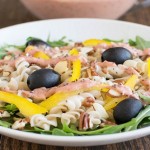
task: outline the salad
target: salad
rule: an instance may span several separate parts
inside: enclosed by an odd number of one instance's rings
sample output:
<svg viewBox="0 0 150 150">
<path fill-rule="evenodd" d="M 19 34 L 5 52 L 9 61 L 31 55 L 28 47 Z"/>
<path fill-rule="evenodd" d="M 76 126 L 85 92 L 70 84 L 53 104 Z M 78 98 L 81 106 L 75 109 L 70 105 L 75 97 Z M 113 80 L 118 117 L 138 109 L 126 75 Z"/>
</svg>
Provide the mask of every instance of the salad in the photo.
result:
<svg viewBox="0 0 150 150">
<path fill-rule="evenodd" d="M 5 45 L 0 48 L 0 126 L 22 131 L 27 132 L 32 132 L 42 134 L 46 134 L 68 136 L 91 135 L 109 134 L 134 130 L 145 127 L 150 125 L 150 53 L 150 42 L 145 40 L 137 35 L 136 40 L 130 39 L 126 42 L 122 40 L 117 41 L 108 39 L 90 39 L 80 42 L 67 41 L 63 38 L 57 41 L 52 41 L 50 40 L 44 41 L 38 38 L 29 37 L 24 45 L 20 46 L 12 45 Z"/>
</svg>

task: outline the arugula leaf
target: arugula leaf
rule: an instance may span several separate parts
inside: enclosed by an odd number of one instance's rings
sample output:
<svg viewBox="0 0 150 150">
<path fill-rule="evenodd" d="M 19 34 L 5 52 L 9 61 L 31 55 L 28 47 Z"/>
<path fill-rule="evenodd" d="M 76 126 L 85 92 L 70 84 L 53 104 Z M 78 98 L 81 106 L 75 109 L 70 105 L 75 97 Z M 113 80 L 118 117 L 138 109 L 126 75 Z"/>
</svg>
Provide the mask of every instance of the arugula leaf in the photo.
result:
<svg viewBox="0 0 150 150">
<path fill-rule="evenodd" d="M 1 59 L 6 55 L 8 51 L 6 50 L 7 46 L 4 46 L 0 47 L 0 59 Z"/>
<path fill-rule="evenodd" d="M 135 119 L 136 123 L 135 124 L 131 126 L 126 128 L 125 131 L 128 131 L 137 129 L 142 120 L 147 117 L 150 117 L 150 105 L 147 106 L 139 113 Z"/>
<path fill-rule="evenodd" d="M 141 128 L 150 126 L 150 117 L 147 117 L 143 119 L 138 126 L 138 128 Z"/>
<path fill-rule="evenodd" d="M 123 39 L 119 40 L 114 40 L 106 38 L 103 38 L 105 39 L 101 39 L 109 42 L 115 42 L 116 43 L 123 42 Z"/>
<path fill-rule="evenodd" d="M 24 129 L 24 131 L 29 132 L 33 132 L 43 134 L 52 134 L 52 131 L 48 130 L 50 131 L 44 130 L 42 129 L 37 127 L 29 128 L 28 127 Z"/>
<path fill-rule="evenodd" d="M 73 133 L 79 135 L 96 135 L 101 134 L 106 130 L 110 129 L 111 127 L 112 126 L 107 126 L 103 128 L 92 131 L 80 131 L 70 128 L 65 122 L 63 125 L 63 131 L 69 133 Z"/>
<path fill-rule="evenodd" d="M 150 48 L 150 41 L 147 41 L 145 40 L 139 36 L 137 36 L 136 39 L 136 43 L 137 43 L 136 47 L 140 49 Z"/>
<path fill-rule="evenodd" d="M 5 56 L 6 56 L 9 51 L 10 50 L 7 48 L 13 47 L 11 48 L 15 48 L 19 50 L 24 51 L 25 47 L 25 45 L 19 45 L 21 46 L 13 45 L 6 45 L 1 47 L 0 48 L 0 59 L 1 59 Z M 13 54 L 12 53 L 12 55 L 13 55 Z"/>
<path fill-rule="evenodd" d="M 132 119 L 132 120 L 126 123 L 120 125 L 110 126 L 106 126 L 103 128 L 92 131 L 79 131 L 72 128 L 68 128 L 70 127 L 65 123 L 63 124 L 63 128 L 64 132 L 77 134 L 78 135 L 93 135 L 108 134 L 117 133 L 122 131 L 124 129 L 135 124 L 135 119 Z"/>
<path fill-rule="evenodd" d="M 150 48 L 150 41 L 146 41 L 146 40 L 139 36 L 136 36 L 136 40 L 134 41 L 131 39 L 130 38 L 128 43 L 132 46 L 135 46 L 136 48 L 144 50 L 144 49 L 149 48 Z"/>
<path fill-rule="evenodd" d="M 7 56 L 8 51 L 9 52 L 8 48 L 12 48 L 10 47 L 15 48 L 19 50 L 24 51 L 26 47 L 26 44 L 21 45 L 17 45 L 9 44 L 10 45 L 7 44 L 1 47 L 0 48 L 0 59 L 2 59 L 6 54 Z M 27 42 L 34 39 L 40 39 L 38 38 L 32 37 L 28 37 L 26 40 Z"/>
<path fill-rule="evenodd" d="M 130 38 L 128 42 L 130 46 L 136 46 L 136 42 L 131 39 Z"/>
<path fill-rule="evenodd" d="M 150 96 L 146 96 L 141 94 L 142 93 L 139 93 L 139 97 L 143 100 L 149 103 L 150 103 Z"/>
<path fill-rule="evenodd" d="M 56 135 L 65 136 L 74 136 L 74 134 L 72 133 L 67 133 L 60 129 L 56 128 L 55 127 L 52 131 L 52 135 Z"/>
<path fill-rule="evenodd" d="M 8 45 L 9 47 L 13 47 L 22 51 L 24 51 L 26 47 L 25 45 Z"/>
<path fill-rule="evenodd" d="M 56 47 L 67 46 L 69 44 L 63 40 L 66 38 L 65 36 L 60 39 L 56 41 L 50 41 L 50 38 L 48 38 L 47 43 L 52 47 Z"/>
<path fill-rule="evenodd" d="M 18 107 L 17 109 L 16 105 L 12 104 L 8 104 L 5 106 L 5 110 L 9 112 L 13 112 L 18 111 Z"/>
<path fill-rule="evenodd" d="M 36 132 L 40 132 L 42 135 L 42 133 L 45 134 L 43 133 L 52 134 L 52 131 L 49 130 L 49 131 L 41 129 L 42 128 L 34 127 L 34 129 Z"/>
<path fill-rule="evenodd" d="M 28 42 L 32 40 L 36 40 L 34 39 L 38 40 L 42 40 L 40 38 L 32 37 L 28 37 L 26 40 L 26 42 Z"/>
<path fill-rule="evenodd" d="M 0 126 L 1 126 L 5 127 L 10 128 L 12 124 L 6 121 L 4 121 L 0 120 Z"/>
<path fill-rule="evenodd" d="M 11 112 L 11 116 L 12 115 L 18 111 L 18 108 L 13 104 L 8 104 L 3 107 L 0 107 L 1 109 L 9 112 L 10 114 Z"/>
<path fill-rule="evenodd" d="M 109 134 L 118 133 L 126 129 L 127 127 L 132 126 L 136 123 L 136 121 L 134 117 L 132 120 L 123 124 L 118 125 L 114 126 L 113 125 L 110 129 L 103 132 L 105 134 Z"/>
<path fill-rule="evenodd" d="M 67 37 L 62 37 L 61 39 L 54 41 L 50 41 L 50 37 L 48 35 L 47 43 L 52 47 L 57 47 L 66 46 L 69 44 L 63 40 Z M 26 40 L 27 42 L 34 39 L 41 40 L 41 39 L 34 37 L 28 37 Z"/>
</svg>

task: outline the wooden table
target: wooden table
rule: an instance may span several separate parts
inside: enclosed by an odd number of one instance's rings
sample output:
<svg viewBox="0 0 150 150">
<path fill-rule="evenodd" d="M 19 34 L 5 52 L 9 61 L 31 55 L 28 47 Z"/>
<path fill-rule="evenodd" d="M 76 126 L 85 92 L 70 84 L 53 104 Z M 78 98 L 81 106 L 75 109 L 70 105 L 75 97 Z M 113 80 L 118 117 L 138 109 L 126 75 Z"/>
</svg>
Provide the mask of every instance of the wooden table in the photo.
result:
<svg viewBox="0 0 150 150">
<path fill-rule="evenodd" d="M 80 148 L 74 147 L 64 147 L 48 146 L 30 143 L 21 141 L 14 139 L 1 135 L 0 136 L 0 150 L 95 150 L 144 150 L 149 150 L 150 148 L 150 136 L 144 137 L 139 139 L 126 142 L 121 142 L 123 143 L 109 145 L 88 147 L 78 147 Z M 18 0 L 0 0 L 0 28 L 8 26 L 15 24 L 31 21 L 35 20 L 39 20 L 28 11 L 26 9 Z M 131 21 L 129 22 L 134 22 L 150 26 L 150 7 L 146 8 L 144 8 L 139 10 L 131 11 L 127 13 L 122 17 L 121 16 L 120 20 Z"/>
</svg>

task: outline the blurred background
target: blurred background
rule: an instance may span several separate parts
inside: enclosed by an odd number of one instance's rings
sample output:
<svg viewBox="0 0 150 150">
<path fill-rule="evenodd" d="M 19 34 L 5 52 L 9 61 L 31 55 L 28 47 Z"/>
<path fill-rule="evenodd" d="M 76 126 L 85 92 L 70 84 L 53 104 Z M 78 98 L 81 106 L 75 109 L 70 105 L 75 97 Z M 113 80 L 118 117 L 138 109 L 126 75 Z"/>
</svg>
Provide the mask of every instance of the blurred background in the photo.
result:
<svg viewBox="0 0 150 150">
<path fill-rule="evenodd" d="M 106 18 L 117 19 L 127 21 L 134 22 L 150 26 L 150 5 L 149 7 L 150 0 L 144 1 L 147 2 L 143 5 L 145 6 L 137 5 L 137 0 L 0 0 L 0 28 L 16 24 L 21 23 L 32 21 L 49 18 L 80 17 L 89 17 Z"/>
</svg>

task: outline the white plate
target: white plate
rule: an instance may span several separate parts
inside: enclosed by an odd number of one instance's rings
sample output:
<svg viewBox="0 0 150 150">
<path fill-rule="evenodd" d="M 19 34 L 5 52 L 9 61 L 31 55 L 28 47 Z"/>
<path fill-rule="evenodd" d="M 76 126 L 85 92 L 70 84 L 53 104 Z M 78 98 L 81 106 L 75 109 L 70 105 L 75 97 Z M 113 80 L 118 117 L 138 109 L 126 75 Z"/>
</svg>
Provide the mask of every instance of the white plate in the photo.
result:
<svg viewBox="0 0 150 150">
<path fill-rule="evenodd" d="M 70 39 L 77 41 L 81 41 L 90 38 L 107 38 L 119 40 L 120 39 L 126 39 L 133 38 L 133 40 L 137 34 L 146 39 L 150 41 L 150 27 L 145 26 L 126 22 L 116 21 L 111 20 L 89 19 L 59 19 L 57 20 L 51 20 L 32 22 L 5 28 L 0 30 L 0 45 L 3 45 L 4 43 L 15 44 L 23 44 L 26 38 L 30 36 L 38 37 L 43 39 L 47 39 L 48 34 L 50 34 L 52 39 L 58 39 L 62 37 L 62 36 L 66 36 Z M 129 140 L 145 136 L 150 134 L 150 127 L 145 127 L 147 128 L 140 129 L 133 131 L 108 135 L 86 136 L 81 136 L 71 137 L 61 136 L 43 135 L 32 133 L 28 133 L 11 129 L 3 128 L 5 127 L 0 127 L 0 133 L 7 136 L 21 140 L 42 144 L 62 146 L 84 146 L 101 145 L 120 142 Z"/>
</svg>

